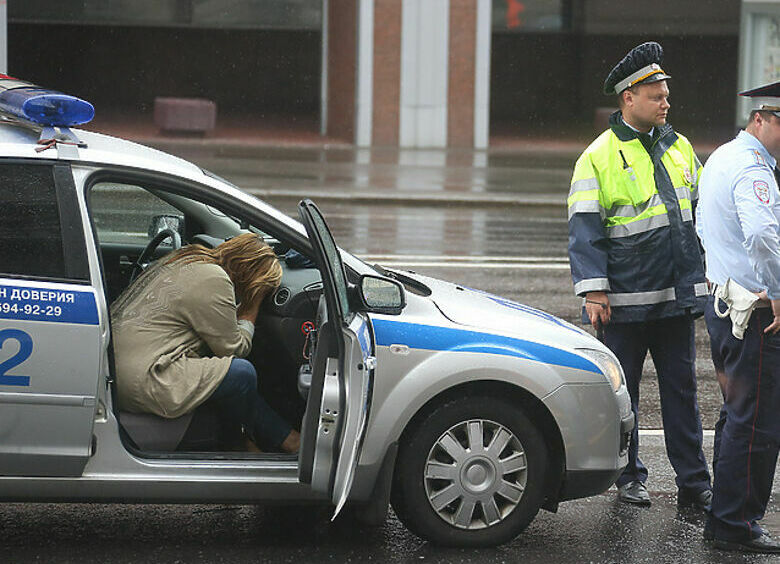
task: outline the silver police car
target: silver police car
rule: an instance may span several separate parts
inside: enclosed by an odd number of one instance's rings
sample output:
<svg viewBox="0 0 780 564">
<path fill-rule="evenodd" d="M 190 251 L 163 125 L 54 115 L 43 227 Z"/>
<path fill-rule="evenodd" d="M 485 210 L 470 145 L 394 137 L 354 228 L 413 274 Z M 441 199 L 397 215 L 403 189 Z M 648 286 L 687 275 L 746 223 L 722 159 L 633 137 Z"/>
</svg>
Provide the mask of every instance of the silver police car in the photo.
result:
<svg viewBox="0 0 780 564">
<path fill-rule="evenodd" d="M 334 517 L 344 506 L 365 523 L 382 523 L 390 505 L 409 530 L 435 543 L 464 546 L 496 545 L 518 536 L 542 507 L 555 512 L 559 502 L 597 494 L 609 488 L 627 462 L 627 440 L 634 423 L 621 369 L 611 352 L 585 331 L 539 310 L 456 284 L 367 264 L 337 246 L 321 213 L 310 200 L 299 203 L 300 222 L 189 162 L 124 140 L 68 128 L 78 120 L 33 117 L 5 107 L 0 94 L 0 110 L 7 116 L 0 126 L 0 501 L 274 503 L 318 502 L 335 506 Z M 130 281 L 152 261 L 182 244 L 214 245 L 248 230 L 270 240 L 285 269 L 282 284 L 263 306 L 250 359 L 259 368 L 261 391 L 276 410 L 301 429 L 302 445 L 298 455 L 228 451 L 221 445 L 215 415 L 200 409 L 174 420 L 116 409 L 109 307 Z M 51 104 L 67 115 L 67 100 Z"/>
</svg>

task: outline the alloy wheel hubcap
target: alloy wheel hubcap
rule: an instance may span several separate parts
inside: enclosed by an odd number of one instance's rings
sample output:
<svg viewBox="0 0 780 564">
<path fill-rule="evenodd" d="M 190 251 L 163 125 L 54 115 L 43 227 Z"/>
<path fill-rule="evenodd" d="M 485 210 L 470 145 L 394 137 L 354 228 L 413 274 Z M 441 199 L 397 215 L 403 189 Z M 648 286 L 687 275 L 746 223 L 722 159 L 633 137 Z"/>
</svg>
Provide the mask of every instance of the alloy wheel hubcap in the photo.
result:
<svg viewBox="0 0 780 564">
<path fill-rule="evenodd" d="M 464 529 L 484 529 L 503 521 L 517 506 L 522 498 L 527 483 L 527 465 L 526 454 L 520 441 L 509 429 L 498 423 L 484 419 L 473 419 L 455 424 L 440 436 L 429 451 L 425 466 L 425 490 L 429 502 L 440 518 L 453 526 Z"/>
</svg>

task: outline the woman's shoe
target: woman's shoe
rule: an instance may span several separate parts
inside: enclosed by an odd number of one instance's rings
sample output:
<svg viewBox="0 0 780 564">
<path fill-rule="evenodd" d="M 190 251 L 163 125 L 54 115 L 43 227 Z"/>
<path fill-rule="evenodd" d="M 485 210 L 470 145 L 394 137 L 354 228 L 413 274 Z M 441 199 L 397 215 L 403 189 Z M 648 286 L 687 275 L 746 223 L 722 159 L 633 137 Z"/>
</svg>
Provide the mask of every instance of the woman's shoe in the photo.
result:
<svg viewBox="0 0 780 564">
<path fill-rule="evenodd" d="M 280 446 L 281 450 L 287 453 L 295 454 L 299 451 L 300 447 L 300 434 L 297 430 L 292 430 L 285 439 Z"/>
</svg>

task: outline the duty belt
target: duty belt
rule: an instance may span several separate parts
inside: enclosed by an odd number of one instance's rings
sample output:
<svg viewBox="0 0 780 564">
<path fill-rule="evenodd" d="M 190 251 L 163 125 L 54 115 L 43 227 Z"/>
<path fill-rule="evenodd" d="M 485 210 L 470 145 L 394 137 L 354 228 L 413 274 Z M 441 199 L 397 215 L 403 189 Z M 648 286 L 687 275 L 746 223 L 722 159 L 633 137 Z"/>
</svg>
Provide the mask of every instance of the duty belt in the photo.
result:
<svg viewBox="0 0 780 564">
<path fill-rule="evenodd" d="M 708 293 L 714 296 L 719 286 L 720 285 L 707 281 L 708 289 Z M 771 302 L 766 300 L 761 300 L 756 303 L 755 307 L 756 309 L 761 308 L 771 308 Z"/>
</svg>

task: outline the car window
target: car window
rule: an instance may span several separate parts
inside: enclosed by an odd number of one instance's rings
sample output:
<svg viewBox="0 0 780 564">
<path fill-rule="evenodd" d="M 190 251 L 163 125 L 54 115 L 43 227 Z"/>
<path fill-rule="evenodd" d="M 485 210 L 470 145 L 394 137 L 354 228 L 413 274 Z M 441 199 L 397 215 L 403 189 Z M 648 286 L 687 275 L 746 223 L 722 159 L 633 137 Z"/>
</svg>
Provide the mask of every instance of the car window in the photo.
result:
<svg viewBox="0 0 780 564">
<path fill-rule="evenodd" d="M 93 223 L 101 243 L 117 243 L 145 245 L 156 233 L 149 232 L 153 218 L 167 216 L 181 216 L 179 210 L 145 189 L 135 185 L 110 182 L 95 183 L 90 192 L 90 209 Z"/>
<path fill-rule="evenodd" d="M 351 317 L 347 289 L 347 284 L 344 267 L 339 250 L 338 250 L 327 226 L 319 211 L 314 209 L 311 215 L 315 228 L 319 231 L 322 236 L 323 249 L 326 255 L 327 260 L 333 265 L 333 270 L 334 286 L 345 321 L 348 322 Z"/>
<path fill-rule="evenodd" d="M 2 164 L 0 168 L 0 259 L 0 274 L 53 278 L 68 278 L 63 247 L 61 222 L 52 166 L 13 164 Z"/>
</svg>

